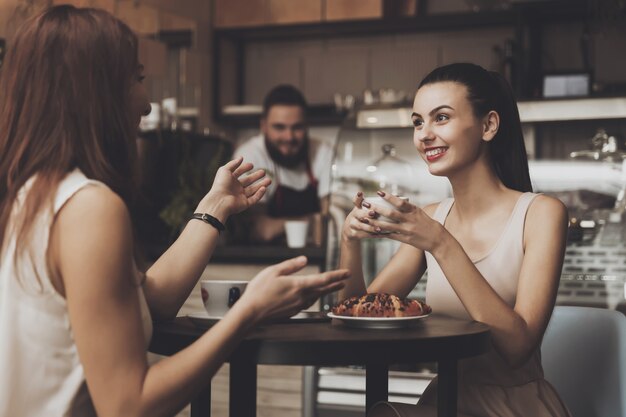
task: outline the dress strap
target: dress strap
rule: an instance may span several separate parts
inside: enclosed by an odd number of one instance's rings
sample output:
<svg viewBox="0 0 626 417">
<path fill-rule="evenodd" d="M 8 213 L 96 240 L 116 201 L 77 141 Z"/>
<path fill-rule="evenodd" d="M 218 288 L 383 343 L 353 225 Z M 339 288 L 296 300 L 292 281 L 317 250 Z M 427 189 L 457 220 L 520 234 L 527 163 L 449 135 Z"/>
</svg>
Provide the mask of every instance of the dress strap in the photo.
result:
<svg viewBox="0 0 626 417">
<path fill-rule="evenodd" d="M 509 226 L 511 230 L 515 230 L 519 232 L 523 235 L 523 232 L 527 213 L 530 206 L 533 201 L 539 194 L 530 192 L 526 192 L 520 196 L 517 203 L 511 216 L 511 224 Z"/>
<path fill-rule="evenodd" d="M 441 201 L 434 212 L 433 219 L 437 221 L 443 225 L 449 213 L 454 202 L 454 198 L 448 198 Z"/>
</svg>

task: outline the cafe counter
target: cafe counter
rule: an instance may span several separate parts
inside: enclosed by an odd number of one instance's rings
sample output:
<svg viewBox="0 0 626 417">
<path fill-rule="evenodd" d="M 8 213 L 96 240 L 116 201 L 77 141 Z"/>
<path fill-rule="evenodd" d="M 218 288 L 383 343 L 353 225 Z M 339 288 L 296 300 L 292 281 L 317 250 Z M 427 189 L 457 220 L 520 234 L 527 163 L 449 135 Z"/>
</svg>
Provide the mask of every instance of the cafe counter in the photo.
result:
<svg viewBox="0 0 626 417">
<path fill-rule="evenodd" d="M 291 248 L 281 245 L 258 244 L 256 245 L 226 245 L 217 247 L 211 259 L 211 263 L 228 264 L 264 264 L 271 265 L 295 257 L 303 255 L 307 257 L 309 265 L 317 265 L 320 269 L 325 270 L 326 248 L 320 247 Z"/>
</svg>

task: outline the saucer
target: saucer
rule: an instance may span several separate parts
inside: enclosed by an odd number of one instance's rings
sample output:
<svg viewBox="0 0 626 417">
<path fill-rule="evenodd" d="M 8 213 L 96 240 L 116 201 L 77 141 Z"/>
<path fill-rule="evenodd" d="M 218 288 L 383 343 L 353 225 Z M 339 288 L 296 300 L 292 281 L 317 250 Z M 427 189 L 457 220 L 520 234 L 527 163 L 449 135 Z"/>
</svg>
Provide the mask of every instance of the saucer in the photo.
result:
<svg viewBox="0 0 626 417">
<path fill-rule="evenodd" d="M 222 318 L 221 316 L 209 316 L 207 312 L 203 310 L 204 311 L 199 311 L 191 313 L 187 315 L 194 325 L 201 327 L 210 327 Z"/>
<path fill-rule="evenodd" d="M 306 323 L 323 322 L 330 322 L 330 319 L 325 312 L 304 310 L 291 317 L 278 319 L 269 321 L 266 323 L 280 324 L 297 323 L 308 322 Z M 205 310 L 199 311 L 188 314 L 187 317 L 191 320 L 193 324 L 199 327 L 206 328 L 210 327 L 219 321 L 223 317 L 219 316 L 209 316 L 207 312 Z"/>
</svg>

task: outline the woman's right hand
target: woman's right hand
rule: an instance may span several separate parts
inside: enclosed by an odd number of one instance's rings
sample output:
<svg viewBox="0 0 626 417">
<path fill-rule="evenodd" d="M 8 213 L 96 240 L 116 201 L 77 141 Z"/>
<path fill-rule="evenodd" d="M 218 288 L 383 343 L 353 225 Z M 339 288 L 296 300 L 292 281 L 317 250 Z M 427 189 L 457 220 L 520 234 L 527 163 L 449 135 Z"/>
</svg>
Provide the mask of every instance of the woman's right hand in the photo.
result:
<svg viewBox="0 0 626 417">
<path fill-rule="evenodd" d="M 371 206 L 364 199 L 362 192 L 358 192 L 355 196 L 353 200 L 354 207 L 345 220 L 342 229 L 342 237 L 344 241 L 351 242 L 357 241 L 366 238 L 376 237 L 376 233 L 374 232 L 372 227 L 368 225 L 370 208 Z"/>
<path fill-rule="evenodd" d="M 256 204 L 262 197 L 271 182 L 269 178 L 265 176 L 265 171 L 259 169 L 251 173 L 253 168 L 253 164 L 244 162 L 242 157 L 238 157 L 225 164 L 218 169 L 212 186 L 210 190 L 200 202 L 196 211 L 203 213 L 208 213 L 213 215 L 223 222 L 229 216 L 243 211 Z"/>
<path fill-rule="evenodd" d="M 343 281 L 349 277 L 349 271 L 345 269 L 307 275 L 291 275 L 307 265 L 307 257 L 300 256 L 266 268 L 257 274 L 249 283 L 241 298 L 238 302 L 251 307 L 254 313 L 254 317 L 260 321 L 276 318 L 289 317 L 310 306 L 321 296 L 341 289 L 344 285 Z"/>
</svg>

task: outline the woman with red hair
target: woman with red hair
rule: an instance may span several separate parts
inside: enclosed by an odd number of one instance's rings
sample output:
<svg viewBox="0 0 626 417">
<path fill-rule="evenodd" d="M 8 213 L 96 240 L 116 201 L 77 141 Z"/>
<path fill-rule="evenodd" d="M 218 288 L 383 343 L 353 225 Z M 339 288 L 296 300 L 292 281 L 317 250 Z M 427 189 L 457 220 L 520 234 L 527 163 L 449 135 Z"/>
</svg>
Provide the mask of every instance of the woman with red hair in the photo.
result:
<svg viewBox="0 0 626 417">
<path fill-rule="evenodd" d="M 190 221 L 176 241 L 146 273 L 139 272 L 135 264 L 132 229 L 128 207 L 132 204 L 136 130 L 141 116 L 151 110 L 141 81 L 143 68 L 137 59 L 137 39 L 127 26 L 104 11 L 59 5 L 30 20 L 20 29 L 9 48 L 0 76 L 0 370 L 0 416 L 171 416 L 184 407 L 212 377 L 236 345 L 260 320 L 289 316 L 313 303 L 317 297 L 340 288 L 347 270 L 298 277 L 289 276 L 306 265 L 304 256 L 264 269 L 249 284 L 246 292 L 222 319 L 190 347 L 149 367 L 146 356 L 153 320 L 174 317 L 202 273 L 216 245 L 218 234 L 229 215 L 243 211 L 260 200 L 270 180 L 239 158 L 218 169 L 214 184 L 195 210 L 211 221 Z"/>
</svg>

